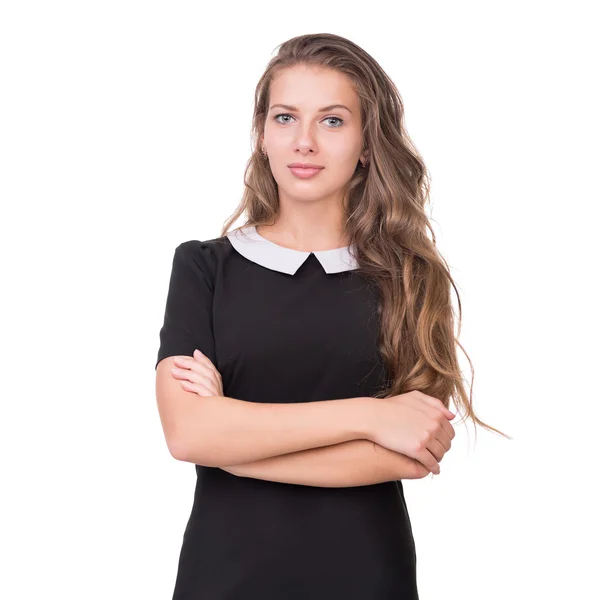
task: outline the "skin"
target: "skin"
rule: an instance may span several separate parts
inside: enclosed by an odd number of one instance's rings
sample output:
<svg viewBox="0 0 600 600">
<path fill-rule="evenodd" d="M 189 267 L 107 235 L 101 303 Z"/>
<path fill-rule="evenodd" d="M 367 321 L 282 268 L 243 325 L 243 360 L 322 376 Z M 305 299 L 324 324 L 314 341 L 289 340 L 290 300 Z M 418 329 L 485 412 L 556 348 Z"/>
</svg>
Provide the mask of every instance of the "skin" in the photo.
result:
<svg viewBox="0 0 600 600">
<path fill-rule="evenodd" d="M 272 174 L 278 185 L 280 210 L 273 225 L 257 227 L 260 235 L 282 246 L 302 251 L 320 251 L 346 246 L 343 223 L 344 205 L 348 183 L 359 164 L 368 159 L 368 154 L 363 151 L 362 127 L 359 99 L 348 76 L 329 69 L 303 66 L 296 66 L 279 72 L 272 82 L 267 117 L 259 146 L 267 153 Z M 306 485 L 337 486 L 365 485 L 397 479 L 418 479 L 430 474 L 429 469 L 416 460 L 367 440 L 355 440 L 344 444 L 304 451 L 224 468 L 232 474 Z M 208 358 L 196 350 L 193 357 L 175 357 L 172 376 L 180 380 L 183 388 L 200 396 L 223 396 L 221 375 Z M 288 166 L 291 162 L 312 163 L 325 167 L 317 176 L 303 180 L 294 176 Z M 449 448 L 449 439 L 437 456 L 438 461 Z M 319 110 L 332 105 L 344 105 L 326 111 Z"/>
<path fill-rule="evenodd" d="M 280 210 L 274 225 L 260 226 L 257 231 L 264 237 L 283 246 L 303 251 L 320 251 L 345 246 L 343 219 L 343 205 L 348 183 L 358 165 L 368 157 L 361 151 L 363 144 L 359 98 L 347 76 L 329 69 L 301 66 L 295 66 L 279 72 L 272 82 L 267 117 L 260 145 L 267 153 L 270 167 L 279 189 Z M 295 177 L 287 165 L 293 162 L 308 162 L 325 167 L 316 177 L 304 180 Z M 321 108 L 337 104 L 347 106 L 322 112 Z M 273 105 L 293 106 L 296 111 Z"/>
<path fill-rule="evenodd" d="M 237 465 L 233 465 L 220 468 L 234 475 L 278 482 L 325 487 L 347 487 L 373 484 L 400 479 L 419 479 L 433 473 L 420 462 L 403 454 L 392 451 L 369 440 L 360 439 L 330 446 L 316 448 Z M 172 376 L 180 381 L 183 388 L 202 397 L 224 395 L 221 375 L 209 358 L 196 349 L 192 356 L 177 356 L 172 359 L 176 366 L 172 370 Z M 446 452 L 450 447 L 448 442 Z"/>
</svg>

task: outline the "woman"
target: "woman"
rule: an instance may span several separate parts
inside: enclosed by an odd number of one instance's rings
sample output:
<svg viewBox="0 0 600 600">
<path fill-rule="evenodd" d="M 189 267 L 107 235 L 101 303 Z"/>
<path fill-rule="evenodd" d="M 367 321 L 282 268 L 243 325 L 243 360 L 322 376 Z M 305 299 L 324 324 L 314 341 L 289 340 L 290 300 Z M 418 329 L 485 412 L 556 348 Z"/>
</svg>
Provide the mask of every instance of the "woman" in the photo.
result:
<svg viewBox="0 0 600 600">
<path fill-rule="evenodd" d="M 375 60 L 353 42 L 333 34 L 299 35 L 281 45 L 257 85 L 253 126 L 256 149 L 246 169 L 244 198 L 217 239 L 184 241 L 175 251 L 157 360 L 157 401 L 167 443 L 173 457 L 196 464 L 197 482 L 193 506 L 183 539 L 173 600 L 418 599 L 415 546 L 401 480 L 435 473 L 454 436 L 450 398 L 475 422 L 497 432 L 477 418 L 465 391 L 457 358 L 450 288 L 455 287 L 425 214 L 428 189 L 426 168 L 403 128 L 403 107 L 398 91 Z M 229 232 L 229 226 L 244 212 L 246 224 Z"/>
</svg>

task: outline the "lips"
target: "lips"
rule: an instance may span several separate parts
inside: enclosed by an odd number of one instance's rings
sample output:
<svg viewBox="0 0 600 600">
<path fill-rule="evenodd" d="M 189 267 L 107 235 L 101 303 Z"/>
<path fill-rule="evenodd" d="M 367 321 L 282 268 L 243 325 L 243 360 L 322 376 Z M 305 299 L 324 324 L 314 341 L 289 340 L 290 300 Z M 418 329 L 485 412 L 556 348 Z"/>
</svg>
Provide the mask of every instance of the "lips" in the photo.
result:
<svg viewBox="0 0 600 600">
<path fill-rule="evenodd" d="M 320 165 L 318 165 L 311 163 L 304 163 L 296 162 L 288 165 L 288 167 L 293 168 L 299 168 L 316 169 L 320 169 L 324 168 Z"/>
<path fill-rule="evenodd" d="M 301 179 L 307 179 L 312 177 L 316 175 L 322 171 L 323 167 L 298 167 L 290 166 L 289 168 L 294 176 Z"/>
</svg>

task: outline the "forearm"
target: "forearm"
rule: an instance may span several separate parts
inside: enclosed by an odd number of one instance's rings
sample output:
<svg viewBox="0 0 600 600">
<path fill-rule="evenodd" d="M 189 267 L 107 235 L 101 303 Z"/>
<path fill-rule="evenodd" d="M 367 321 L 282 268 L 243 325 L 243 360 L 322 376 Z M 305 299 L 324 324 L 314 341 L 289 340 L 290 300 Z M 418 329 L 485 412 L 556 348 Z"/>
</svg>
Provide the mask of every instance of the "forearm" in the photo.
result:
<svg viewBox="0 0 600 600">
<path fill-rule="evenodd" d="M 370 418 L 376 398 L 360 397 L 300 403 L 263 403 L 244 401 L 222 396 L 201 397 L 187 405 L 179 426 L 179 459 L 201 465 L 217 467 L 247 463 L 281 455 L 367 438 L 370 432 Z"/>
<path fill-rule="evenodd" d="M 347 487 L 368 485 L 400 479 L 414 479 L 423 477 L 426 473 L 418 462 L 411 458 L 378 445 L 370 440 L 358 439 L 329 446 L 316 448 L 272 457 L 248 463 L 222 468 L 234 475 L 277 482 L 323 487 Z"/>
</svg>

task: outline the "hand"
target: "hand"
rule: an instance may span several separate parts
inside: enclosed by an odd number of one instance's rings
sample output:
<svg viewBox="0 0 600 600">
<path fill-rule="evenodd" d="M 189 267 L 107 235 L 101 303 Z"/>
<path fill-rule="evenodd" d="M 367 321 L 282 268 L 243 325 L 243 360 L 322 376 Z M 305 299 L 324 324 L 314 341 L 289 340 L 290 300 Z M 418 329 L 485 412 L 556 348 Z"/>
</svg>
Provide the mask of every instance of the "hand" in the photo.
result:
<svg viewBox="0 0 600 600">
<path fill-rule="evenodd" d="M 173 358 L 173 362 L 181 370 L 172 372 L 173 377 L 181 380 L 181 384 L 184 389 L 204 397 L 213 396 L 223 396 L 223 388 L 221 375 L 209 358 L 196 349 L 192 357 L 184 356 L 177 356 Z M 221 469 L 237 476 L 236 465 L 220 467 Z"/>
<path fill-rule="evenodd" d="M 181 380 L 181 384 L 183 388 L 200 396 L 223 396 L 223 388 L 221 376 L 219 372 L 207 356 L 195 349 L 192 357 L 188 356 L 177 356 L 172 359 L 176 367 L 172 372 L 173 377 Z"/>
<path fill-rule="evenodd" d="M 434 475 L 424 465 L 415 459 L 411 459 L 414 463 L 414 472 L 410 478 L 413 479 L 421 479 L 429 475 Z"/>
<path fill-rule="evenodd" d="M 449 421 L 456 416 L 446 408 L 440 400 L 416 390 L 410 392 L 386 398 L 376 399 L 381 404 L 375 410 L 374 432 L 370 439 L 381 446 L 415 459 L 431 473 L 440 474 L 439 463 L 451 446 L 451 441 L 455 435 L 454 429 Z"/>
<path fill-rule="evenodd" d="M 193 356 L 177 356 L 172 359 L 177 369 L 172 371 L 172 376 L 177 379 L 181 379 L 181 384 L 183 388 L 200 396 L 223 396 L 223 388 L 221 375 L 208 357 L 203 354 L 198 350 L 194 350 Z"/>
</svg>

